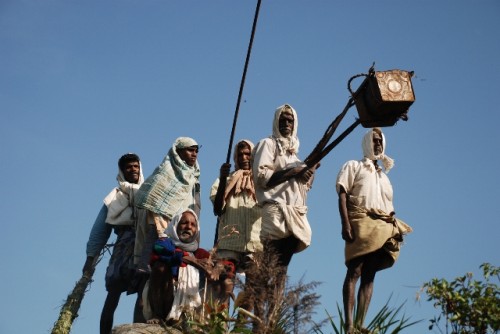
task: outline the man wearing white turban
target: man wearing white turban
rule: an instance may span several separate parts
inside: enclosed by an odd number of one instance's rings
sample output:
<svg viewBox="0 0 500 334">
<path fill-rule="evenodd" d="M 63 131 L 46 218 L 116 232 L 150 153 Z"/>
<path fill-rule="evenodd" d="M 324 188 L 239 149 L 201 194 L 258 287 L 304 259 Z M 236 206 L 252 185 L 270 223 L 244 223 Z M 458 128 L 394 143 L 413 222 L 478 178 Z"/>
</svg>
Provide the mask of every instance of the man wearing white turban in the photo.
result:
<svg viewBox="0 0 500 334">
<path fill-rule="evenodd" d="M 343 286 L 343 297 L 346 332 L 353 333 L 353 314 L 356 283 L 361 278 L 357 300 L 360 320 L 357 326 L 362 326 L 373 292 L 374 279 L 376 272 L 392 266 L 398 257 L 400 245 L 403 239 L 403 235 L 412 232 L 411 227 L 395 217 L 392 186 L 386 174 L 394 165 L 394 161 L 384 153 L 386 145 L 385 138 L 380 128 L 372 128 L 365 134 L 362 143 L 364 157 L 361 161 L 352 160 L 345 163 L 338 174 L 336 182 L 336 188 L 339 198 L 339 209 L 342 225 L 342 237 L 345 241 L 345 261 L 347 268 L 347 272 Z M 378 164 L 378 159 L 383 163 L 385 173 Z"/>
<path fill-rule="evenodd" d="M 164 236 L 155 241 L 151 256 L 152 273 L 149 280 L 146 284 L 143 293 L 144 315 L 148 323 L 160 323 L 164 321 L 169 325 L 183 327 L 186 319 L 183 314 L 196 312 L 202 304 L 202 299 L 200 295 L 200 275 L 198 269 L 182 261 L 186 255 L 198 259 L 206 259 L 210 256 L 207 251 L 199 247 L 199 237 L 200 231 L 198 217 L 192 209 L 182 209 L 174 216 L 164 232 Z"/>
<path fill-rule="evenodd" d="M 290 105 L 286 104 L 277 108 L 274 115 L 272 136 L 262 139 L 255 148 L 252 168 L 258 202 L 262 209 L 262 218 L 261 237 L 264 247 L 264 252 L 268 254 L 275 254 L 277 257 L 276 294 L 283 294 L 288 266 L 294 253 L 300 252 L 310 245 L 312 232 L 306 215 L 307 211 L 306 201 L 307 193 L 311 187 L 315 170 L 319 165 L 311 167 L 306 166 L 298 157 L 299 140 L 297 136 L 298 120 L 296 112 Z M 279 300 L 279 296 L 267 296 L 272 301 Z M 269 312 L 275 312 L 272 306 Z"/>
</svg>

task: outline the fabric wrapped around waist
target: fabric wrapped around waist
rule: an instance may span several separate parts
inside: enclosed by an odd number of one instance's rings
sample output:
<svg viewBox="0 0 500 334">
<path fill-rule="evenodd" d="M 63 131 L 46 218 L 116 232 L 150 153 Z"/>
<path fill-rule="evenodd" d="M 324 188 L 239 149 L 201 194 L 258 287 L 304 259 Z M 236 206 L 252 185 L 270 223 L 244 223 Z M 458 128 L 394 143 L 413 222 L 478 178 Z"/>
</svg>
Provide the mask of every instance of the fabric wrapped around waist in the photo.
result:
<svg viewBox="0 0 500 334">
<path fill-rule="evenodd" d="M 382 249 L 389 255 L 380 265 L 378 271 L 392 266 L 399 256 L 400 247 L 403 240 L 404 235 L 412 232 L 412 228 L 407 224 L 391 215 L 379 210 L 372 209 L 368 210 L 348 203 L 349 218 L 353 234 L 355 239 L 354 242 L 345 242 L 345 261 L 346 263 L 353 259 L 376 251 Z"/>
</svg>

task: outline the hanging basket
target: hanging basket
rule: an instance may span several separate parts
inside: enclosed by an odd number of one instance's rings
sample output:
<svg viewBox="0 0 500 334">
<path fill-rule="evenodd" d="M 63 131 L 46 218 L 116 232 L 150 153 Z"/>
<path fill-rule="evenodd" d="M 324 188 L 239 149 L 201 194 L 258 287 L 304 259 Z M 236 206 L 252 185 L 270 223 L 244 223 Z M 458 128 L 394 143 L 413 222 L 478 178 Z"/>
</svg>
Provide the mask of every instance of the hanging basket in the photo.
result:
<svg viewBox="0 0 500 334">
<path fill-rule="evenodd" d="M 348 88 L 355 102 L 356 108 L 358 112 L 361 125 L 366 128 L 393 126 L 397 121 L 401 119 L 406 121 L 408 118 L 407 114 L 410 106 L 412 105 L 415 99 L 411 78 L 413 75 L 413 71 L 396 70 L 382 71 L 373 71 L 373 65 L 368 74 L 363 74 L 352 77 L 348 83 Z M 352 91 L 351 86 L 352 80 L 365 75 L 365 79 L 355 92 Z"/>
</svg>

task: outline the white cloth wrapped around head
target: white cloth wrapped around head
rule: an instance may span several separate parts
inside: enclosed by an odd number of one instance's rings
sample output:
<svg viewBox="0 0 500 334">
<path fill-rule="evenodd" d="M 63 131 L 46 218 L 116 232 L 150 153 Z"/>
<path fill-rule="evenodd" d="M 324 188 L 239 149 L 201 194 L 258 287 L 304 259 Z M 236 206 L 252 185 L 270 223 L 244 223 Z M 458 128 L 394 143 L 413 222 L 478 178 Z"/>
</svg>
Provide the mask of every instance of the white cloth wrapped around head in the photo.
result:
<svg viewBox="0 0 500 334">
<path fill-rule="evenodd" d="M 362 141 L 362 145 L 363 153 L 364 157 L 373 160 L 381 160 L 384 166 L 385 172 L 388 173 L 390 169 L 394 166 L 394 160 L 386 155 L 385 154 L 386 145 L 386 141 L 385 137 L 380 128 L 372 128 L 365 134 Z M 374 150 L 373 137 L 374 133 L 378 133 L 382 139 L 382 152 L 378 155 L 374 155 Z"/>
<path fill-rule="evenodd" d="M 199 247 L 198 241 L 200 232 L 200 226 L 198 218 L 196 214 L 193 210 L 189 209 L 182 209 L 178 213 L 174 215 L 170 223 L 166 229 L 165 234 L 174 242 L 175 246 L 183 250 L 188 252 L 192 252 L 196 251 Z M 177 228 L 181 219 L 183 214 L 187 212 L 191 213 L 194 216 L 197 223 L 197 230 L 193 241 L 189 243 L 186 243 L 180 240 L 177 232 Z"/>
<path fill-rule="evenodd" d="M 274 117 L 273 126 L 273 137 L 275 137 L 278 143 L 279 149 L 279 154 L 282 155 L 287 152 L 297 155 L 300 143 L 297 136 L 298 122 L 297 114 L 295 110 L 292 106 L 288 104 L 284 104 L 276 109 Z M 279 129 L 279 123 L 280 115 L 285 112 L 292 113 L 294 120 L 294 124 L 292 133 L 289 137 L 284 137 L 281 133 Z"/>
</svg>

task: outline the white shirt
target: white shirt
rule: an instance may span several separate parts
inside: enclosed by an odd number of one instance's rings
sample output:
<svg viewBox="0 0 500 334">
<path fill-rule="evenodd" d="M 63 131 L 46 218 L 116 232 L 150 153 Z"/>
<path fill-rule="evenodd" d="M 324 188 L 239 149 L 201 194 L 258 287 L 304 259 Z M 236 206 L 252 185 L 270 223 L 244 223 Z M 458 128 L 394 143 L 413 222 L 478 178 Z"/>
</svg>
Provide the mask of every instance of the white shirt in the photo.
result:
<svg viewBox="0 0 500 334">
<path fill-rule="evenodd" d="M 296 154 L 292 154 L 288 152 L 282 155 L 279 155 L 276 142 L 273 138 L 265 138 L 259 142 L 255 149 L 254 156 L 254 162 L 252 167 L 253 171 L 256 194 L 257 199 L 259 204 L 262 205 L 267 202 L 277 202 L 284 205 L 301 206 L 306 206 L 306 195 L 308 188 L 305 184 L 300 183 L 296 178 L 292 178 L 287 181 L 270 188 L 266 186 L 272 175 L 277 171 L 300 166 L 305 166 L 299 159 Z"/>
<path fill-rule="evenodd" d="M 339 193 L 341 185 L 349 196 L 349 200 L 356 205 L 368 209 L 378 209 L 383 211 L 388 214 L 394 211 L 393 202 L 393 189 L 389 179 L 385 173 L 379 167 L 377 171 L 371 160 L 366 158 L 360 161 L 351 160 L 345 163 L 341 169 L 337 177 L 336 186 L 337 193 Z"/>
</svg>

